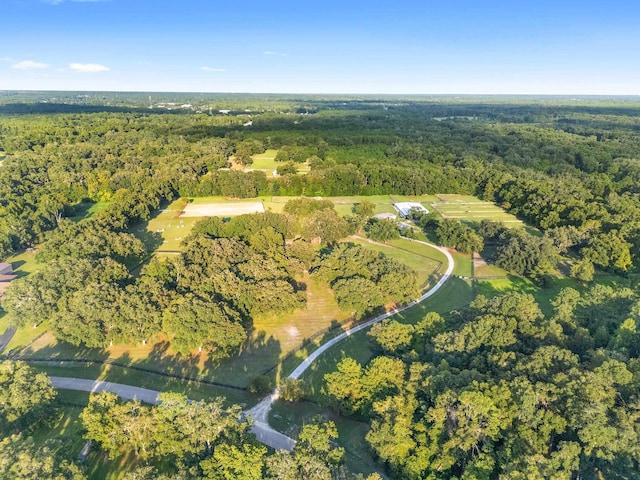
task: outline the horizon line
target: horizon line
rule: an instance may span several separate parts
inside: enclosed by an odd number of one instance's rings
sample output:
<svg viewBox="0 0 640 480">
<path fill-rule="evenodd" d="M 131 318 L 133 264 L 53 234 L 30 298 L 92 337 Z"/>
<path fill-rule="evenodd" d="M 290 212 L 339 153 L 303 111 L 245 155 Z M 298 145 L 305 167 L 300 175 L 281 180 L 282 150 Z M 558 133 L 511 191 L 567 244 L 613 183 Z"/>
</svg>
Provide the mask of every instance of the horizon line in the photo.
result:
<svg viewBox="0 0 640 480">
<path fill-rule="evenodd" d="M 410 96 L 465 97 L 567 97 L 585 98 L 592 97 L 640 97 L 640 93 L 618 93 L 614 94 L 604 93 L 454 93 L 399 93 L 377 92 L 372 93 L 354 92 L 269 92 L 233 91 L 199 91 L 177 90 L 110 90 L 78 89 L 0 89 L 0 92 L 23 93 L 72 93 L 76 92 L 91 93 L 130 93 L 153 94 L 179 94 L 218 95 L 224 94 L 229 95 L 278 95 L 282 96 L 301 95 L 318 96 L 316 95 L 343 96 L 391 96 L 395 97 Z"/>
</svg>

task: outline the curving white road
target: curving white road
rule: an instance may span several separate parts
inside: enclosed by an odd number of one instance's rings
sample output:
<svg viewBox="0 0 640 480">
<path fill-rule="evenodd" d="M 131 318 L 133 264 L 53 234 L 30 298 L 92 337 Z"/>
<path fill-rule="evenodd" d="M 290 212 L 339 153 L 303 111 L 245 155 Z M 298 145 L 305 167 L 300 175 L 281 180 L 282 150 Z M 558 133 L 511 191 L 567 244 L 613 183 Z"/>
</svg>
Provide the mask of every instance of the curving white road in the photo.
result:
<svg viewBox="0 0 640 480">
<path fill-rule="evenodd" d="M 308 369 L 315 360 L 327 350 L 349 336 L 396 314 L 404 311 L 422 302 L 437 292 L 451 276 L 455 264 L 452 256 L 448 250 L 442 247 L 423 241 L 407 239 L 414 242 L 423 244 L 438 250 L 446 256 L 448 262 L 447 269 L 437 283 L 420 297 L 400 307 L 387 312 L 354 327 L 329 340 L 320 346 L 298 365 L 288 378 L 297 379 Z M 269 412 L 273 403 L 278 397 L 278 391 L 276 390 L 256 405 L 247 411 L 247 414 L 252 415 L 256 422 L 267 425 Z"/>
<path fill-rule="evenodd" d="M 422 302 L 437 292 L 450 277 L 454 268 L 454 261 L 449 251 L 442 247 L 426 242 L 409 239 L 409 240 L 429 246 L 438 250 L 444 254 L 448 261 L 447 269 L 437 283 L 428 291 L 418 298 L 400 307 L 380 315 L 346 331 L 321 345 L 313 352 L 290 374 L 289 378 L 298 379 L 322 353 L 349 336 L 396 314 L 404 311 Z M 117 383 L 95 380 L 53 376 L 50 383 L 56 388 L 94 392 L 108 391 L 128 400 L 137 399 L 146 403 L 155 404 L 159 403 L 157 397 L 162 392 Z M 268 415 L 273 403 L 278 397 L 278 391 L 276 390 L 256 405 L 244 413 L 252 418 L 254 424 L 251 430 L 259 441 L 277 450 L 293 450 L 296 443 L 293 439 L 271 428 L 268 423 Z"/>
</svg>

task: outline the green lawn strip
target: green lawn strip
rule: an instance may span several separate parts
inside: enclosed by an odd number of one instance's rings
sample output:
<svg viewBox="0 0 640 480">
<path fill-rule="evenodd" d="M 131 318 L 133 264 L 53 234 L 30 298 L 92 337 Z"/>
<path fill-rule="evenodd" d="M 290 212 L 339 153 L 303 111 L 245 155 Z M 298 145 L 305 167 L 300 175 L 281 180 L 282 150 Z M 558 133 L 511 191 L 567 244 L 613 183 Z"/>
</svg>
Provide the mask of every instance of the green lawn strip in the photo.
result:
<svg viewBox="0 0 640 480">
<path fill-rule="evenodd" d="M 17 328 L 16 332 L 11 340 L 3 352 L 6 355 L 10 351 L 17 351 L 26 347 L 47 332 L 48 328 L 48 322 L 44 322 L 35 327 L 32 325 L 28 325 Z"/>
<path fill-rule="evenodd" d="M 336 425 L 339 435 L 336 443 L 345 449 L 344 461 L 348 469 L 354 473 L 362 473 L 367 475 L 376 471 L 381 471 L 382 467 L 376 464 L 371 451 L 364 437 L 369 429 L 369 424 L 344 417 L 321 405 L 309 402 L 285 402 L 280 400 L 274 403 L 269 418 L 269 424 L 274 428 L 294 438 L 298 435 L 302 426 L 319 418 L 323 421 L 333 421 Z"/>
<path fill-rule="evenodd" d="M 181 380 L 146 371 L 112 365 L 95 363 L 55 362 L 28 362 L 35 370 L 44 372 L 51 376 L 58 376 L 107 381 L 165 392 L 174 392 L 181 393 L 194 400 L 211 400 L 217 397 L 226 397 L 226 404 L 240 404 L 244 406 L 250 406 L 256 403 L 257 399 L 251 394 L 246 391 L 222 387 L 201 382 Z"/>
<path fill-rule="evenodd" d="M 11 263 L 15 274 L 19 277 L 22 277 L 40 270 L 44 267 L 44 263 L 38 263 L 35 258 L 37 254 L 33 251 L 25 252 L 8 258 L 5 262 Z"/>
<path fill-rule="evenodd" d="M 277 154 L 277 150 L 273 149 L 269 149 L 261 154 L 257 154 L 252 156 L 253 163 L 249 167 L 250 170 L 269 170 L 271 171 L 276 169 L 278 165 L 282 165 L 284 162 L 276 162 L 275 158 Z"/>
<path fill-rule="evenodd" d="M 503 277 L 508 274 L 505 270 L 495 265 L 489 264 L 485 264 L 474 268 L 474 278 L 491 277 L 495 276 L 499 276 Z"/>
<path fill-rule="evenodd" d="M 471 254 L 464 254 L 450 249 L 450 252 L 454 259 L 454 266 L 453 275 L 470 278 L 473 274 L 473 270 L 472 259 Z"/>
</svg>

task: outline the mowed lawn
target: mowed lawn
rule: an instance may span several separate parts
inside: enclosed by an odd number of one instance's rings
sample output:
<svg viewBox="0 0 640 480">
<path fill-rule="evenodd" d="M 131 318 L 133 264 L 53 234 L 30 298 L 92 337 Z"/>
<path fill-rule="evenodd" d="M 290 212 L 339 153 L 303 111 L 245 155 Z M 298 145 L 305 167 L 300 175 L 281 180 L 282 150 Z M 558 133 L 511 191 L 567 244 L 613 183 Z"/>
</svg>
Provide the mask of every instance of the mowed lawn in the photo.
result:
<svg viewBox="0 0 640 480">
<path fill-rule="evenodd" d="M 279 164 L 275 160 L 278 150 L 276 149 L 267 149 L 263 154 L 257 154 L 252 156 L 253 163 L 249 167 L 249 169 L 254 170 L 275 170 Z"/>
<path fill-rule="evenodd" d="M 275 158 L 278 152 L 278 149 L 267 149 L 263 154 L 256 154 L 252 156 L 253 163 L 245 168 L 244 169 L 246 171 L 252 171 L 257 170 L 264 171 L 267 177 L 272 177 L 274 171 L 276 171 L 278 167 L 283 165 L 287 162 L 276 162 Z M 301 174 L 305 174 L 310 171 L 310 167 L 308 163 L 296 163 L 297 173 Z M 243 169 L 242 166 L 238 166 L 237 168 Z"/>
<path fill-rule="evenodd" d="M 437 200 L 431 203 L 432 208 L 446 218 L 456 219 L 468 222 L 479 222 L 483 220 L 503 221 L 507 226 L 517 226 L 522 225 L 522 221 L 518 219 L 513 215 L 508 213 L 499 206 L 492 202 L 483 201 L 476 197 L 468 195 L 445 194 L 437 195 Z"/>
</svg>

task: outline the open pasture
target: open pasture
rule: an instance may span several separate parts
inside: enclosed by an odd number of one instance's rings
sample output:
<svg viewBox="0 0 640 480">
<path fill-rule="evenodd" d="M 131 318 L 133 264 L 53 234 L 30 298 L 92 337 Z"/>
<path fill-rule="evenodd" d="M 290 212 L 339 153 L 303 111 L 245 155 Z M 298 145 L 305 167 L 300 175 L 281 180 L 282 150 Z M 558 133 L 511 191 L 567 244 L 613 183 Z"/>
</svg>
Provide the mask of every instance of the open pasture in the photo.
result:
<svg viewBox="0 0 640 480">
<path fill-rule="evenodd" d="M 231 217 L 245 214 L 262 213 L 265 211 L 264 205 L 261 201 L 255 202 L 237 202 L 215 203 L 190 203 L 186 205 L 180 215 L 180 218 L 205 217 L 210 217 L 214 216 L 223 217 Z"/>
<path fill-rule="evenodd" d="M 446 195 L 442 194 L 437 196 L 439 200 L 431 203 L 431 207 L 440 214 L 443 218 L 452 219 L 456 219 L 467 222 L 478 222 L 485 220 L 499 221 L 504 223 L 508 226 L 518 226 L 523 224 L 523 222 L 494 203 L 480 200 L 476 197 L 467 195 Z"/>
</svg>

